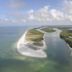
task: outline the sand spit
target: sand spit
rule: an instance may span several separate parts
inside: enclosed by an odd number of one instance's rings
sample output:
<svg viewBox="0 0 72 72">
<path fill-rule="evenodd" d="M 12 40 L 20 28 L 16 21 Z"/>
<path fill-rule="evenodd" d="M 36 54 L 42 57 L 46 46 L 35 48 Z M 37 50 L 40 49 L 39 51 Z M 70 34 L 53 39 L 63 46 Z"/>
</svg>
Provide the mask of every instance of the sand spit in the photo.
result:
<svg viewBox="0 0 72 72">
<path fill-rule="evenodd" d="M 26 35 L 29 30 L 25 31 L 25 32 L 19 40 L 18 39 L 17 45 L 17 49 L 20 54 L 26 56 L 35 57 L 42 58 L 46 58 L 47 56 L 46 52 L 44 50 L 46 49 L 46 45 L 45 40 L 42 41 L 43 45 L 44 46 L 40 46 L 32 45 L 33 44 L 25 39 Z M 35 50 L 32 48 L 30 47 L 37 47 L 37 50 Z M 29 46 L 30 43 L 31 46 Z"/>
</svg>

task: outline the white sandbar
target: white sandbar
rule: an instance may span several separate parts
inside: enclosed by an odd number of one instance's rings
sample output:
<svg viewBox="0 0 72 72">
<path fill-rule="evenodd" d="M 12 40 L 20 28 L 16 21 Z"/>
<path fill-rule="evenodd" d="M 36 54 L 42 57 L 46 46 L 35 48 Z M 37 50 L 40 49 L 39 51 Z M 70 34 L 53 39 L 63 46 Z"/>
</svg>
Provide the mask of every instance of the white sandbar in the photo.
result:
<svg viewBox="0 0 72 72">
<path fill-rule="evenodd" d="M 32 43 L 26 40 L 25 37 L 26 35 L 29 30 L 25 31 L 25 32 L 19 40 L 18 39 L 17 46 L 17 50 L 21 55 L 33 57 L 44 58 L 48 57 L 47 56 L 46 52 L 43 50 L 47 47 L 46 46 L 45 40 L 42 41 L 43 45 L 44 46 L 40 46 L 32 45 L 29 47 L 29 44 L 33 44 Z M 30 47 L 36 47 L 40 49 L 35 50 L 32 48 Z"/>
</svg>

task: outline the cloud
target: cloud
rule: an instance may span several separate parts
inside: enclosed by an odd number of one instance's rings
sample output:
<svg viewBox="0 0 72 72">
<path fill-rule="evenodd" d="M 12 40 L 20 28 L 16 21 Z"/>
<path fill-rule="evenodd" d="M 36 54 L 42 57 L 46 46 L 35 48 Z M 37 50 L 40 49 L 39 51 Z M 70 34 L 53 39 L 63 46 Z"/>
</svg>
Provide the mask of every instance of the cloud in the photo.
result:
<svg viewBox="0 0 72 72">
<path fill-rule="evenodd" d="M 20 20 L 25 23 L 26 23 L 26 20 L 24 19 Z"/>
<path fill-rule="evenodd" d="M 50 17 L 49 11 L 49 7 L 48 6 L 44 6 L 44 7 L 40 9 L 35 12 L 35 16 L 36 20 L 45 22 L 46 21 L 50 20 L 49 16 Z"/>
<path fill-rule="evenodd" d="M 32 9 L 28 11 L 28 20 L 34 20 L 34 10 Z"/>
<path fill-rule="evenodd" d="M 34 10 L 32 9 L 28 11 L 29 14 L 34 13 Z"/>
<path fill-rule="evenodd" d="M 64 13 L 66 14 L 66 18 L 70 20 L 71 22 L 72 20 L 72 0 L 64 0 Z"/>
<path fill-rule="evenodd" d="M 48 11 L 49 7 L 48 6 L 44 6 L 44 7 L 39 9 L 35 11 L 32 9 L 28 12 L 28 16 L 29 18 L 27 19 L 31 20 L 40 21 L 44 22 L 50 20 L 49 16 L 50 14 L 49 13 L 49 9 Z"/>
<path fill-rule="evenodd" d="M 53 19 L 58 20 L 63 20 L 64 18 L 64 13 L 60 11 L 55 9 L 51 9 L 50 12 L 53 18 Z"/>
<path fill-rule="evenodd" d="M 67 13 L 71 13 L 72 15 L 72 0 L 64 0 L 64 9 L 66 12 Z"/>
<path fill-rule="evenodd" d="M 29 20 L 34 20 L 34 15 L 32 14 L 29 15 Z"/>
<path fill-rule="evenodd" d="M 34 20 L 35 21 L 43 22 L 56 21 L 64 21 L 64 23 L 66 19 L 67 20 L 72 21 L 72 1 L 70 0 L 64 0 L 64 7 L 62 9 L 64 10 L 52 9 L 51 10 L 50 6 L 47 6 L 47 5 L 42 8 L 39 9 L 35 11 L 32 9 L 29 11 L 28 16 L 29 18 L 28 19 L 32 21 Z"/>
<path fill-rule="evenodd" d="M 46 22 L 54 20 L 63 20 L 64 18 L 64 13 L 58 10 L 54 9 L 50 9 L 49 6 L 44 6 L 44 7 L 39 9 L 35 11 L 32 9 L 28 12 L 28 19 L 32 21 L 33 20 L 42 22 Z"/>
<path fill-rule="evenodd" d="M 72 15 L 69 15 L 68 18 L 71 22 L 72 20 Z"/>
<path fill-rule="evenodd" d="M 14 19 L 11 19 L 12 20 L 8 19 L 8 18 L 4 19 L 5 22 L 12 22 L 12 23 L 29 23 L 29 22 L 34 22 L 35 21 L 35 22 L 48 23 L 48 22 L 51 22 L 54 21 L 56 23 L 57 22 L 57 23 L 60 22 L 60 23 L 65 23 L 65 21 L 67 21 L 67 23 L 70 21 L 72 22 L 72 1 L 71 0 L 64 0 L 64 5 L 63 8 L 62 8 L 63 10 L 59 10 L 59 9 L 52 8 L 49 6 L 48 5 L 45 5 L 44 7 L 38 9 L 38 10 L 34 10 L 34 9 L 32 9 L 25 13 L 23 14 L 22 13 L 16 13 L 11 16 L 14 16 Z M 15 2 L 14 3 L 11 2 L 13 6 L 12 6 L 12 8 L 18 8 L 22 6 L 22 2 L 19 0 L 19 1 L 15 0 Z M 62 22 L 60 22 L 61 20 Z M 14 1 L 14 0 L 13 0 Z"/>
<path fill-rule="evenodd" d="M 20 23 L 18 22 L 23 23 L 24 23 L 32 21 L 36 21 L 34 22 L 38 21 L 36 22 L 41 22 L 45 23 L 50 21 L 54 21 L 55 20 L 56 21 L 65 19 L 64 18 L 64 13 L 60 11 L 55 9 L 51 9 L 50 7 L 46 5 L 45 7 L 44 5 L 44 7 L 37 10 L 32 10 L 34 9 L 29 10 L 26 14 L 22 15 L 24 14 L 20 14 L 18 13 L 14 14 L 14 18 L 15 16 L 16 18 L 10 21 L 13 23 Z M 69 18 L 70 18 L 70 17 L 69 16 Z"/>
</svg>

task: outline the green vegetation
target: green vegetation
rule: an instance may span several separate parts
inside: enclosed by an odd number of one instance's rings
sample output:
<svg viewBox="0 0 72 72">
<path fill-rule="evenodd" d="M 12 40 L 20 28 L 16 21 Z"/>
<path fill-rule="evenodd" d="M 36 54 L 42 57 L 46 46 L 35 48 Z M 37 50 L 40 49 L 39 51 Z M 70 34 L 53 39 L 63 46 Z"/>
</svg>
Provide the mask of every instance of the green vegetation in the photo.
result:
<svg viewBox="0 0 72 72">
<path fill-rule="evenodd" d="M 35 29 L 30 29 L 32 30 L 29 30 L 26 36 L 26 40 L 30 41 L 41 42 L 39 41 L 43 40 L 44 33 L 40 32 L 39 31 Z"/>
<path fill-rule="evenodd" d="M 63 30 L 60 34 L 60 38 L 64 39 L 69 45 L 72 49 L 72 30 Z"/>
<path fill-rule="evenodd" d="M 42 42 L 38 43 L 40 42 L 35 42 L 32 44 L 39 46 L 43 46 L 43 43 Z"/>
<path fill-rule="evenodd" d="M 46 32 L 54 32 L 56 31 L 52 28 L 42 28 L 41 30 L 45 31 Z"/>
</svg>

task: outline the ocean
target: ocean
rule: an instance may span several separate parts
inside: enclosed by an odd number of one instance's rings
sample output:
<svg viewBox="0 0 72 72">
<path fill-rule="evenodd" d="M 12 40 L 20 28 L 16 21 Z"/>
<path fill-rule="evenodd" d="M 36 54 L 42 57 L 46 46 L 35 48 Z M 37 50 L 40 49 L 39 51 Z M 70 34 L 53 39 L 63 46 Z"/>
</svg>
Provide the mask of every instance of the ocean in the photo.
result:
<svg viewBox="0 0 72 72">
<path fill-rule="evenodd" d="M 39 58 L 35 58 L 23 56 L 18 53 L 17 51 L 16 44 L 19 39 L 21 36 L 25 31 L 26 30 L 31 27 L 25 26 L 19 26 L 21 27 L 17 26 L 9 26 L 7 27 L 0 27 L 0 72 L 72 72 L 72 57 L 70 57 L 70 52 L 68 48 L 62 48 L 62 46 L 60 46 L 64 43 L 54 43 L 59 41 L 56 39 L 49 38 L 47 41 L 48 41 L 47 45 L 48 45 L 46 52 L 47 52 L 48 57 L 43 59 Z"/>
</svg>

